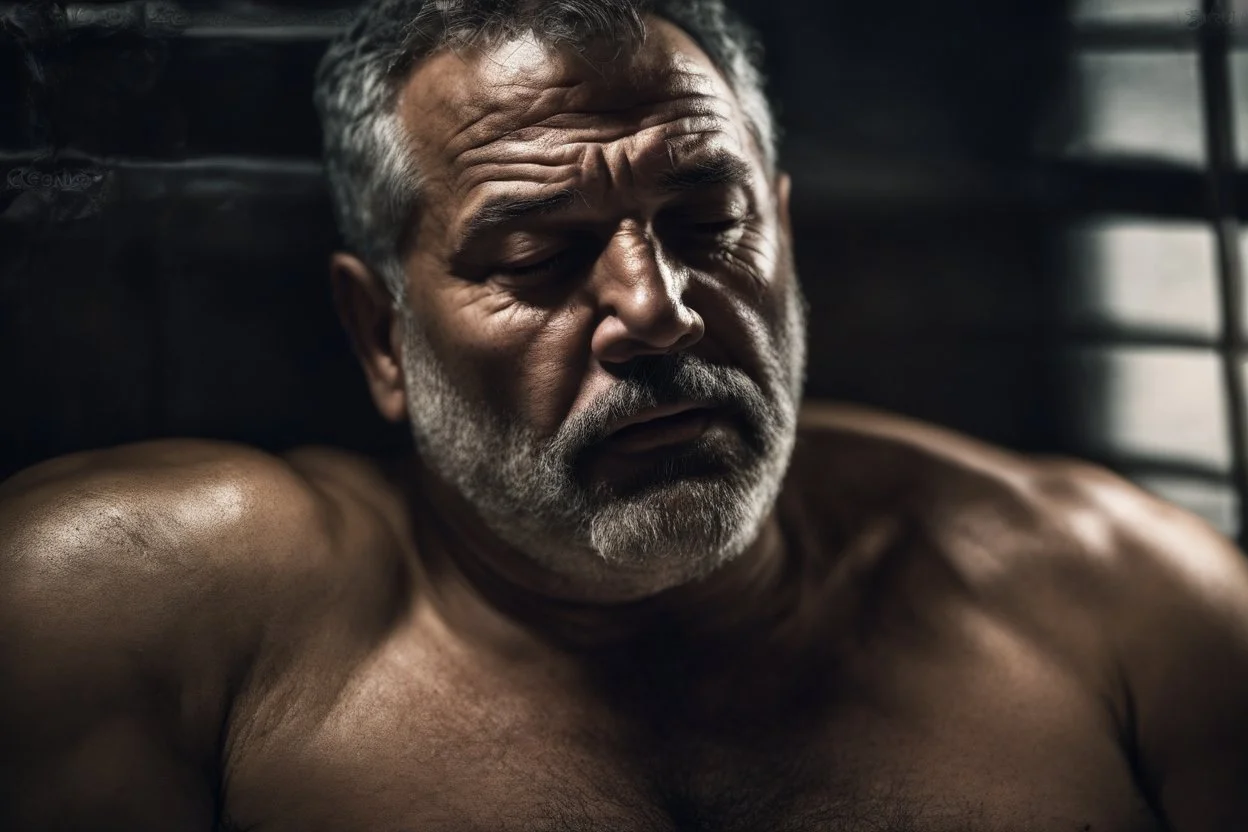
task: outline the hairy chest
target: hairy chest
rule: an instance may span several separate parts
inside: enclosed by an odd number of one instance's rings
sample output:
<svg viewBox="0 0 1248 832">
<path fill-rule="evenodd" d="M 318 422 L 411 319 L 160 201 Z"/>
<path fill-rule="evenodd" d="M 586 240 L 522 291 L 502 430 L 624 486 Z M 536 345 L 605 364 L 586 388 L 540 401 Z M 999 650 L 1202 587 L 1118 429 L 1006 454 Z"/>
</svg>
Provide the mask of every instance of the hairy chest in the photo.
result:
<svg viewBox="0 0 1248 832">
<path fill-rule="evenodd" d="M 1157 829 L 1103 709 L 1046 660 L 1003 642 L 973 650 L 897 654 L 853 671 L 818 666 L 786 669 L 792 678 L 767 690 L 789 692 L 752 705 L 749 676 L 780 670 L 760 668 L 726 677 L 715 697 L 677 697 L 671 687 L 626 686 L 629 696 L 652 698 L 643 709 L 608 708 L 565 683 L 538 673 L 513 677 L 472 671 L 421 651 L 387 650 L 359 670 L 325 708 L 301 708 L 318 687 L 313 675 L 298 681 L 229 760 L 225 808 L 238 828 L 311 831 L 608 830 L 615 832 L 818 830 L 853 832 L 975 832 L 979 830 L 1034 830 L 1038 832 L 1144 832 Z"/>
</svg>

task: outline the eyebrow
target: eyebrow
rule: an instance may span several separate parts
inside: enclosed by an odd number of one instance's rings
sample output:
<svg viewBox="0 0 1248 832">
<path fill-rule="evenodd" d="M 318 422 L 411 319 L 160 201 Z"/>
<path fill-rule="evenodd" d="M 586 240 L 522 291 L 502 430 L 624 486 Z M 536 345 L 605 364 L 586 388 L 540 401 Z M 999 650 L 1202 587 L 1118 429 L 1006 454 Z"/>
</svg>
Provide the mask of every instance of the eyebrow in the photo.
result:
<svg viewBox="0 0 1248 832">
<path fill-rule="evenodd" d="M 734 155 L 722 153 L 665 172 L 661 175 L 659 183 L 662 190 L 668 192 L 686 192 L 720 185 L 745 184 L 751 180 L 751 168 L 745 161 Z"/>
<path fill-rule="evenodd" d="M 491 230 L 531 217 L 554 214 L 564 210 L 577 200 L 579 192 L 574 188 L 566 188 L 540 197 L 500 197 L 485 204 L 464 222 L 452 255 L 456 259 L 462 257 L 475 241 Z M 735 155 L 722 153 L 697 160 L 664 172 L 659 176 L 659 189 L 666 193 L 685 193 L 722 185 L 748 184 L 752 177 L 750 165 Z"/>
<path fill-rule="evenodd" d="M 454 254 L 458 258 L 482 235 L 493 229 L 528 217 L 555 213 L 569 206 L 576 198 L 576 189 L 567 188 L 544 196 L 523 198 L 513 197 L 502 197 L 488 202 L 474 213 L 463 225 Z"/>
</svg>

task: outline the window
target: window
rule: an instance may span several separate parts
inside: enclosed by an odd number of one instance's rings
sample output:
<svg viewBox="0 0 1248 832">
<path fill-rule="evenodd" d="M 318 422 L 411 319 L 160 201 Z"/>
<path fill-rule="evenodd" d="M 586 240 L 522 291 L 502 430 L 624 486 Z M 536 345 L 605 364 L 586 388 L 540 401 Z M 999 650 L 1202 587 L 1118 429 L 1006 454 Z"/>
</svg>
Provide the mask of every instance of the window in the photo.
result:
<svg viewBox="0 0 1248 832">
<path fill-rule="evenodd" d="M 1098 181 L 1144 183 L 1131 193 L 1191 193 L 1199 199 L 1134 199 L 1130 194 L 1095 201 L 1112 209 L 1085 209 L 1070 222 L 1064 236 L 1063 329 L 1071 341 L 1062 362 L 1074 392 L 1071 417 L 1075 449 L 1120 471 L 1154 492 L 1194 511 L 1245 543 L 1248 470 L 1245 442 L 1245 299 L 1242 284 L 1243 248 L 1238 218 L 1241 163 L 1248 162 L 1248 9 L 1202 0 L 1080 0 L 1074 13 L 1074 48 L 1065 109 L 1070 114 L 1069 133 L 1047 151 L 1079 169 L 1122 173 Z"/>
</svg>

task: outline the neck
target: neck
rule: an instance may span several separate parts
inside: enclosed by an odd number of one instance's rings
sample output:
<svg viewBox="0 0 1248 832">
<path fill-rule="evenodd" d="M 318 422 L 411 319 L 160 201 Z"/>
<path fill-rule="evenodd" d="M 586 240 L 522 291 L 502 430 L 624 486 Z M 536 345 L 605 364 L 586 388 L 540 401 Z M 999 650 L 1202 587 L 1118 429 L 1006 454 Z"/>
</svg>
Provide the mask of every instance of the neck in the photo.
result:
<svg viewBox="0 0 1248 832">
<path fill-rule="evenodd" d="M 682 640 L 714 639 L 749 633 L 753 638 L 779 626 L 797 584 L 794 573 L 800 567 L 783 534 L 778 510 L 771 511 L 748 550 L 702 579 L 674 583 L 661 572 L 619 569 L 596 561 L 585 579 L 575 580 L 551 572 L 489 532 L 463 496 L 413 457 L 399 474 L 418 541 L 415 554 L 420 596 L 429 600 L 444 623 L 458 635 L 508 651 L 533 638 L 577 652 L 617 648 L 666 633 L 678 634 Z"/>
</svg>

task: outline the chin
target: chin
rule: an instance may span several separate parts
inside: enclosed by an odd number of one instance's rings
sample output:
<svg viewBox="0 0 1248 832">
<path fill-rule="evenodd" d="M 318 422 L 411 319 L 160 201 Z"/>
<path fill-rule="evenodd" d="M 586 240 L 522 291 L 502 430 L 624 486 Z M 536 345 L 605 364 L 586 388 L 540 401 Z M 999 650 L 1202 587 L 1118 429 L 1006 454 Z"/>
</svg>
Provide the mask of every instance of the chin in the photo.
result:
<svg viewBox="0 0 1248 832">
<path fill-rule="evenodd" d="M 618 501 L 596 512 L 590 524 L 590 548 L 603 560 L 612 565 L 677 572 L 690 578 L 703 576 L 740 554 L 757 537 L 763 512 L 757 511 L 747 489 L 722 479 L 686 479 Z"/>
</svg>

